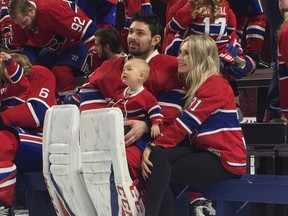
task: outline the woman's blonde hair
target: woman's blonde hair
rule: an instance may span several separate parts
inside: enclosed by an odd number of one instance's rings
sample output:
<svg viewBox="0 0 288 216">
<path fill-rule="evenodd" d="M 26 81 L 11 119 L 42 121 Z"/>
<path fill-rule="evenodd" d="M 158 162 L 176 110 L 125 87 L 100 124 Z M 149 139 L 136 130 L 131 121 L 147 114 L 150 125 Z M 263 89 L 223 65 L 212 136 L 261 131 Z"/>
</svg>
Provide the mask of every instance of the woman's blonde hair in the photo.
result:
<svg viewBox="0 0 288 216">
<path fill-rule="evenodd" d="M 32 66 L 32 65 L 29 60 L 25 55 L 23 55 L 16 53 L 10 53 L 11 58 L 23 68 L 25 76 L 28 76 L 30 73 Z M 7 81 L 4 74 L 5 67 L 4 64 L 1 64 L 0 69 L 0 76 L 3 81 Z"/>
<path fill-rule="evenodd" d="M 196 92 L 201 85 L 212 75 L 219 74 L 220 68 L 220 63 L 217 46 L 215 42 L 211 37 L 203 35 L 191 35 L 182 42 L 181 47 L 184 43 L 188 43 L 187 44 L 191 66 L 190 70 L 187 74 L 183 74 L 186 84 L 187 93 L 185 97 L 186 101 L 184 108 L 188 108 L 191 104 Z"/>
<path fill-rule="evenodd" d="M 191 10 L 192 16 L 194 19 L 198 14 L 202 14 L 208 12 L 209 12 L 210 16 L 213 17 L 213 18 L 218 16 L 219 12 L 220 2 L 221 4 L 222 0 L 188 0 L 193 3 L 192 12 Z"/>
<path fill-rule="evenodd" d="M 287 11 L 283 13 L 283 20 L 284 20 L 282 25 L 284 25 L 288 20 L 288 11 Z"/>
<path fill-rule="evenodd" d="M 32 66 L 32 65 L 29 60 L 27 56 L 16 53 L 12 53 L 10 54 L 12 59 L 21 66 L 24 70 L 24 74 L 27 76 L 28 76 L 31 70 Z"/>
</svg>

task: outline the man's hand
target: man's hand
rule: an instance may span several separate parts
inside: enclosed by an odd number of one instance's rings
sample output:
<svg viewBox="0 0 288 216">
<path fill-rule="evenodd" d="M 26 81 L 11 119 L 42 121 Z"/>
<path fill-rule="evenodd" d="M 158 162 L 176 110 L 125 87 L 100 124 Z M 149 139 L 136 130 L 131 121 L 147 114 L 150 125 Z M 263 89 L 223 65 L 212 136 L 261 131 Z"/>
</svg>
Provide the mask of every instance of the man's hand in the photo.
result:
<svg viewBox="0 0 288 216">
<path fill-rule="evenodd" d="M 136 141 L 142 137 L 144 133 L 145 133 L 148 131 L 148 127 L 144 121 L 138 120 L 128 120 L 124 122 L 124 126 L 130 126 L 131 129 L 130 130 L 125 136 L 125 145 L 128 146 L 132 145 Z"/>
</svg>

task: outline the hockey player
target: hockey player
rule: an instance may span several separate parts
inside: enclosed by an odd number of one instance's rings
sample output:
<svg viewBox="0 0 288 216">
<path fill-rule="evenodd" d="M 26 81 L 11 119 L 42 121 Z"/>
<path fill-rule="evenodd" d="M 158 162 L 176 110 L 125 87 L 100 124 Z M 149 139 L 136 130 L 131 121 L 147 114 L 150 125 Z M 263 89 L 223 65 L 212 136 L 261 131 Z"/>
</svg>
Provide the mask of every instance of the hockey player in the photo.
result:
<svg viewBox="0 0 288 216">
<path fill-rule="evenodd" d="M 251 57 L 256 63 L 257 68 L 268 68 L 269 66 L 267 63 L 261 60 L 260 55 L 264 41 L 265 31 L 267 20 L 266 16 L 263 11 L 260 0 L 250 0 L 242 1 L 228 0 L 236 16 L 237 21 L 237 25 L 236 29 L 239 39 L 239 44 L 244 38 L 243 37 L 244 29 L 246 32 L 246 46 L 245 53 Z"/>
<path fill-rule="evenodd" d="M 145 88 L 143 86 L 146 80 L 148 79 L 150 70 L 148 63 L 142 59 L 132 58 L 124 64 L 122 75 L 121 74 L 121 79 L 127 87 L 123 90 L 118 91 L 113 99 L 114 100 L 108 103 L 113 107 L 119 107 L 122 111 L 124 116 L 124 120 L 134 119 L 143 120 L 147 120 L 148 114 L 151 121 L 151 137 L 155 138 L 160 135 L 160 127 L 163 123 L 163 117 L 160 106 L 159 107 L 158 102 L 154 96 Z"/>
<path fill-rule="evenodd" d="M 56 83 L 52 73 L 47 68 L 38 65 L 32 66 L 30 62 L 25 57 L 17 59 L 26 59 L 26 61 L 19 61 L 7 54 L 2 52 L 0 65 L 2 70 L 6 69 L 9 75 L 9 80 L 5 79 L 1 89 L 1 98 L 3 98 L 3 104 L 1 104 L 0 121 L 0 138 L 1 142 L 0 149 L 0 215 L 12 215 L 11 208 L 13 202 L 14 190 L 16 182 L 16 177 L 17 171 L 42 171 L 42 135 L 41 130 L 43 123 L 46 110 L 50 107 L 56 104 L 55 91 Z M 12 88 L 10 82 L 15 83 L 24 73 L 29 81 L 29 93 L 17 103 L 7 107 L 7 102 L 11 96 L 11 92 L 15 92 L 17 88 L 24 89 L 20 83 Z M 3 81 L 3 74 L 1 72 Z"/>
<path fill-rule="evenodd" d="M 97 28 L 93 23 L 85 14 L 82 10 L 77 7 L 75 3 L 62 0 L 53 0 L 45 1 L 37 0 L 33 1 L 21 0 L 11 0 L 8 9 L 8 13 L 13 21 L 12 24 L 13 37 L 9 38 L 7 41 L 8 46 L 12 46 L 18 48 L 26 47 L 26 54 L 32 62 L 39 61 L 46 66 L 49 65 L 56 79 L 57 85 L 57 90 L 61 98 L 69 93 L 77 92 L 77 88 L 74 82 L 74 75 L 82 69 L 88 52 L 92 51 L 95 41 L 94 34 Z"/>
<path fill-rule="evenodd" d="M 125 53 L 128 53 L 129 51 L 128 45 L 127 42 L 127 37 L 129 33 L 129 27 L 131 23 L 132 15 L 136 12 L 140 12 L 140 11 L 144 13 L 151 14 L 153 13 L 152 7 L 150 1 L 151 0 L 121 0 L 122 3 L 123 1 L 125 12 L 125 22 L 123 30 L 121 32 L 121 41 L 122 47 Z"/>
<path fill-rule="evenodd" d="M 206 0 L 199 1 L 189 0 L 181 9 L 180 8 L 167 24 L 165 29 L 166 33 L 173 32 L 184 32 L 188 30 L 187 35 L 196 34 L 204 34 L 209 36 L 213 38 L 217 45 L 219 53 L 225 52 L 229 39 L 230 34 L 235 30 L 236 24 L 235 16 L 226 0 L 222 1 L 217 0 L 205 1 Z M 219 21 L 223 20 L 223 22 Z"/>
<path fill-rule="evenodd" d="M 118 0 L 75 0 L 76 3 L 84 12 L 95 24 L 96 26 L 96 30 L 100 29 L 104 27 L 115 27 L 116 23 L 117 7 Z M 101 65 L 101 60 L 99 60 L 97 55 L 94 54 L 96 53 L 89 53 L 92 55 L 89 55 L 88 60 L 88 68 L 86 69 L 87 73 L 92 73 L 95 69 Z"/>
<path fill-rule="evenodd" d="M 125 85 L 121 80 L 121 76 L 124 64 L 130 56 L 146 60 L 150 67 L 150 74 L 148 79 L 144 85 L 158 100 L 160 106 L 164 117 L 161 129 L 166 127 L 177 115 L 180 111 L 183 104 L 183 85 L 178 78 L 177 71 L 177 61 L 175 57 L 161 54 L 158 53 L 157 48 L 161 40 L 162 29 L 160 20 L 155 14 L 138 13 L 134 14 L 127 39 L 130 54 L 126 57 L 122 57 L 106 61 L 90 75 L 89 82 L 83 85 L 80 91 L 80 96 L 81 102 L 80 107 L 80 111 L 98 108 L 104 108 L 114 95 L 117 90 L 125 89 Z M 132 129 L 125 135 L 125 139 L 127 162 L 130 173 L 131 179 L 136 181 L 142 181 L 141 168 L 141 164 L 142 150 L 145 144 L 138 141 L 143 135 L 149 131 L 146 122 L 139 120 L 127 120 L 123 125 L 128 126 Z"/>
<path fill-rule="evenodd" d="M 238 79 L 254 71 L 253 62 L 249 57 L 242 54 L 239 46 L 235 42 L 235 37 L 232 33 L 235 31 L 236 21 L 233 11 L 231 10 L 227 1 L 211 0 L 205 1 L 189 0 L 175 15 L 172 19 L 166 26 L 165 30 L 166 34 L 170 32 L 188 32 L 183 36 L 194 34 L 204 34 L 213 38 L 217 44 L 219 55 L 224 66 L 224 70 L 232 77 Z"/>
<path fill-rule="evenodd" d="M 122 52 L 121 45 L 121 38 L 120 34 L 116 28 L 114 27 L 103 27 L 99 29 L 98 29 L 95 34 L 95 50 L 99 59 L 100 65 L 106 60 L 120 57 L 125 53 L 120 53 Z"/>
<path fill-rule="evenodd" d="M 164 118 L 162 128 L 165 128 L 177 115 L 183 103 L 182 99 L 183 95 L 182 84 L 179 80 L 177 74 L 177 62 L 176 57 L 159 54 L 156 48 L 160 44 L 162 29 L 160 19 L 153 14 L 136 13 L 133 17 L 127 40 L 130 56 L 143 59 L 147 61 L 150 67 L 150 74 L 148 79 L 144 85 L 158 100 L 162 110 Z M 90 75 L 89 82 L 83 85 L 80 91 L 80 97 L 81 101 L 80 108 L 81 111 L 98 108 L 104 108 L 114 95 L 117 90 L 124 89 L 125 85 L 121 80 L 121 75 L 124 64 L 128 58 L 126 57 L 117 58 L 106 61 Z M 128 164 L 132 180 L 141 179 L 141 163 L 142 151 L 137 145 L 133 145 L 144 133 L 148 132 L 148 128 L 145 122 L 137 120 L 127 120 L 124 125 L 130 126 L 131 130 L 125 135 L 125 140 Z"/>
<path fill-rule="evenodd" d="M 121 37 L 119 31 L 114 27 L 110 27 L 106 26 L 99 29 L 95 32 L 95 44 L 94 49 L 96 53 L 95 56 L 97 56 L 98 66 L 98 67 L 105 61 L 109 59 L 113 59 L 118 58 L 125 55 L 122 51 L 121 46 Z M 79 92 L 78 92 L 66 95 L 63 101 L 64 104 L 74 104 L 78 106 L 79 108 L 80 102 Z M 86 75 L 90 75 L 89 73 Z"/>
<path fill-rule="evenodd" d="M 238 121 L 233 91 L 225 79 L 220 76 L 220 64 L 216 44 L 210 37 L 202 35 L 192 35 L 184 40 L 181 46 L 179 54 L 177 58 L 179 62 L 178 71 L 185 79 L 187 88 L 186 101 L 183 112 L 170 126 L 163 130 L 163 136 L 159 136 L 151 143 L 147 145 L 143 153 L 142 166 L 143 177 L 147 180 L 146 189 L 146 194 L 147 198 L 145 216 L 151 216 L 159 215 L 171 216 L 175 214 L 174 203 L 174 197 L 169 185 L 170 182 L 195 186 L 213 184 L 229 178 L 236 178 L 242 175 L 246 172 L 246 151 L 243 134 Z M 221 124 L 217 119 L 222 118 Z"/>
</svg>

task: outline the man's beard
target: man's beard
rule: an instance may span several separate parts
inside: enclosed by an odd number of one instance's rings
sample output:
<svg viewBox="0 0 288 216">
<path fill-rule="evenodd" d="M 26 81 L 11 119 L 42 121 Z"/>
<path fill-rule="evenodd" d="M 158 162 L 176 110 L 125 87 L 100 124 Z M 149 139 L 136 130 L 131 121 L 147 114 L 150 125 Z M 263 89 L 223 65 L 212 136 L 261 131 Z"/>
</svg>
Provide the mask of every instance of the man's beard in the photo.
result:
<svg viewBox="0 0 288 216">
<path fill-rule="evenodd" d="M 101 62 L 105 62 L 104 61 L 109 59 L 108 55 L 104 50 L 103 48 L 103 50 L 100 57 L 99 56 L 99 61 Z"/>
<path fill-rule="evenodd" d="M 33 20 L 32 21 L 30 25 L 26 27 L 26 29 L 31 30 L 36 29 L 37 25 L 36 27 L 36 20 L 35 19 Z"/>
<path fill-rule="evenodd" d="M 129 55 L 130 54 L 137 57 L 138 56 L 143 56 L 147 55 L 150 51 L 149 48 L 144 49 L 146 50 L 141 50 L 140 48 L 134 49 L 130 49 L 132 48 L 128 47 L 129 51 Z"/>
</svg>

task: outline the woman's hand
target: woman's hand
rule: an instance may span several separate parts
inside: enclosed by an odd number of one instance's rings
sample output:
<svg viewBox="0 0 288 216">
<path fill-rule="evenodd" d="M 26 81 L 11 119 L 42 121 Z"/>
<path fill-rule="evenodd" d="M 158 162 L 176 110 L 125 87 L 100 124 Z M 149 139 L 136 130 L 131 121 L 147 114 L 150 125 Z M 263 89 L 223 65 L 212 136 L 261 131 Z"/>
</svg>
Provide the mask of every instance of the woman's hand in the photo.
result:
<svg viewBox="0 0 288 216">
<path fill-rule="evenodd" d="M 150 162 L 149 157 L 151 153 L 151 148 L 147 146 L 144 150 L 143 152 L 142 159 L 141 168 L 142 166 L 142 175 L 145 180 L 147 180 L 149 175 L 150 173 L 151 175 L 151 169 L 150 171 L 149 167 L 153 167 L 153 165 L 151 161 Z"/>
<path fill-rule="evenodd" d="M 147 132 L 148 131 L 148 127 L 144 121 L 138 120 L 128 120 L 124 122 L 125 127 L 126 126 L 130 126 L 131 129 L 130 130 L 125 136 L 125 145 L 128 146 L 132 145 L 136 141 L 143 136 L 143 134 Z"/>
<path fill-rule="evenodd" d="M 11 58 L 10 54 L 3 52 L 2 53 L 1 51 L 0 56 L 2 60 L 2 61 L 6 61 L 10 59 L 11 59 Z"/>
</svg>

